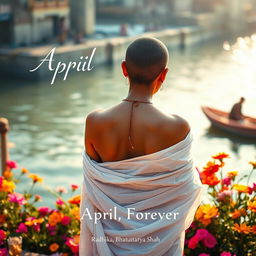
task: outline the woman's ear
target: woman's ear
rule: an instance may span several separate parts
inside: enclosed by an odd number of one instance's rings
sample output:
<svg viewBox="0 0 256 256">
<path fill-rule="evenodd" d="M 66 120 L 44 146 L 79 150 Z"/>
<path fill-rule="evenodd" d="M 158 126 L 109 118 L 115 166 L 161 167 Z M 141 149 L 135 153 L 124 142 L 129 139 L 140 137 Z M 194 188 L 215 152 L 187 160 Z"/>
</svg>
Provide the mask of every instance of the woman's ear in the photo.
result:
<svg viewBox="0 0 256 256">
<path fill-rule="evenodd" d="M 126 61 L 122 61 L 122 64 L 121 64 L 123 75 L 126 77 L 128 77 L 128 75 Z"/>
<path fill-rule="evenodd" d="M 161 73 L 159 79 L 160 77 L 161 82 L 163 83 L 165 81 L 167 73 L 168 73 L 169 69 L 167 68 L 165 68 Z"/>
</svg>

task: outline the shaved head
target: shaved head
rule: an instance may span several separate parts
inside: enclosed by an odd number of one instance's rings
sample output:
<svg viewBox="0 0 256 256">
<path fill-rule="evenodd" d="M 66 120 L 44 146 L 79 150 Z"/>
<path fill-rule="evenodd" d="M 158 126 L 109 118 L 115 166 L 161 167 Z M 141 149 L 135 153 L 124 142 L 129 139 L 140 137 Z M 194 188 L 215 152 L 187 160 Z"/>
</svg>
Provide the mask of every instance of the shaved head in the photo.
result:
<svg viewBox="0 0 256 256">
<path fill-rule="evenodd" d="M 143 37 L 138 39 L 137 39 L 130 44 L 127 49 L 126 53 L 126 57 L 125 59 L 127 68 L 127 72 L 132 83 L 141 84 L 145 84 L 150 85 L 157 77 L 167 66 L 169 58 L 168 50 L 164 44 L 159 40 L 155 38 L 147 37 Z"/>
</svg>

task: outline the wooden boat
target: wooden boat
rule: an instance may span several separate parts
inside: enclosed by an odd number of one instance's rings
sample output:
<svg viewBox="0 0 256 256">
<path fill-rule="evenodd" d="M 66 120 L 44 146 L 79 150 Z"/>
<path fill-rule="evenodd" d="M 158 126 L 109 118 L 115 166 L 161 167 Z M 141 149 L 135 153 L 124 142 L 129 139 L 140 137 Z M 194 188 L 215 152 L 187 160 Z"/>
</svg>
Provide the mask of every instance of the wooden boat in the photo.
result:
<svg viewBox="0 0 256 256">
<path fill-rule="evenodd" d="M 252 138 L 256 138 L 256 118 L 253 118 L 248 116 L 247 115 L 245 120 L 241 121 L 230 120 L 228 116 L 229 114 L 230 113 L 226 112 L 212 108 L 203 105 L 202 110 L 208 119 L 209 119 L 213 126 L 230 133 L 235 134 L 241 136 Z M 256 139 L 255 142 L 256 144 Z"/>
</svg>

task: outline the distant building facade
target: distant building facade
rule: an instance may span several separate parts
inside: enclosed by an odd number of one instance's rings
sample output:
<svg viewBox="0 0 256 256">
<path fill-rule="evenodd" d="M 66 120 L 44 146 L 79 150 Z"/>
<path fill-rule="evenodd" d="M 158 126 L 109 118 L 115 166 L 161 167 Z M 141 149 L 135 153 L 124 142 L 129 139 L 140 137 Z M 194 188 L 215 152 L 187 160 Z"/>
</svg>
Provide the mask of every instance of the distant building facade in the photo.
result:
<svg viewBox="0 0 256 256">
<path fill-rule="evenodd" d="M 0 13 L 3 12 L 0 15 L 0 34 L 5 33 L 4 39 L 0 39 L 0 45 L 4 46 L 8 45 L 17 46 L 25 46 L 35 44 L 50 42 L 55 39 L 59 41 L 63 41 L 65 36 L 64 35 L 69 26 L 69 15 L 70 9 L 69 4 L 69 0 L 9 0 L 4 3 L 1 0 L 0 9 Z"/>
</svg>

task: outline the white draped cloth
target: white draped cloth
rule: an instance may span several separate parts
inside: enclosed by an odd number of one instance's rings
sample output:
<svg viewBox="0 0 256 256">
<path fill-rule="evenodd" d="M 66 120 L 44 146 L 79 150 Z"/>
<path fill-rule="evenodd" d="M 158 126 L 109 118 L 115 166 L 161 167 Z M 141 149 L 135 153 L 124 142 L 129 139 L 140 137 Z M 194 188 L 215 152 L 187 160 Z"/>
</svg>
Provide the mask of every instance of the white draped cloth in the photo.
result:
<svg viewBox="0 0 256 256">
<path fill-rule="evenodd" d="M 194 167 L 190 152 L 192 139 L 190 132 L 184 140 L 170 147 L 154 153 L 121 161 L 99 163 L 93 160 L 84 152 L 83 157 L 83 174 L 84 178 L 81 195 L 80 215 L 81 219 L 81 226 L 79 256 L 183 256 L 185 231 L 193 221 L 195 212 L 201 201 L 202 187 L 197 171 Z"/>
</svg>

